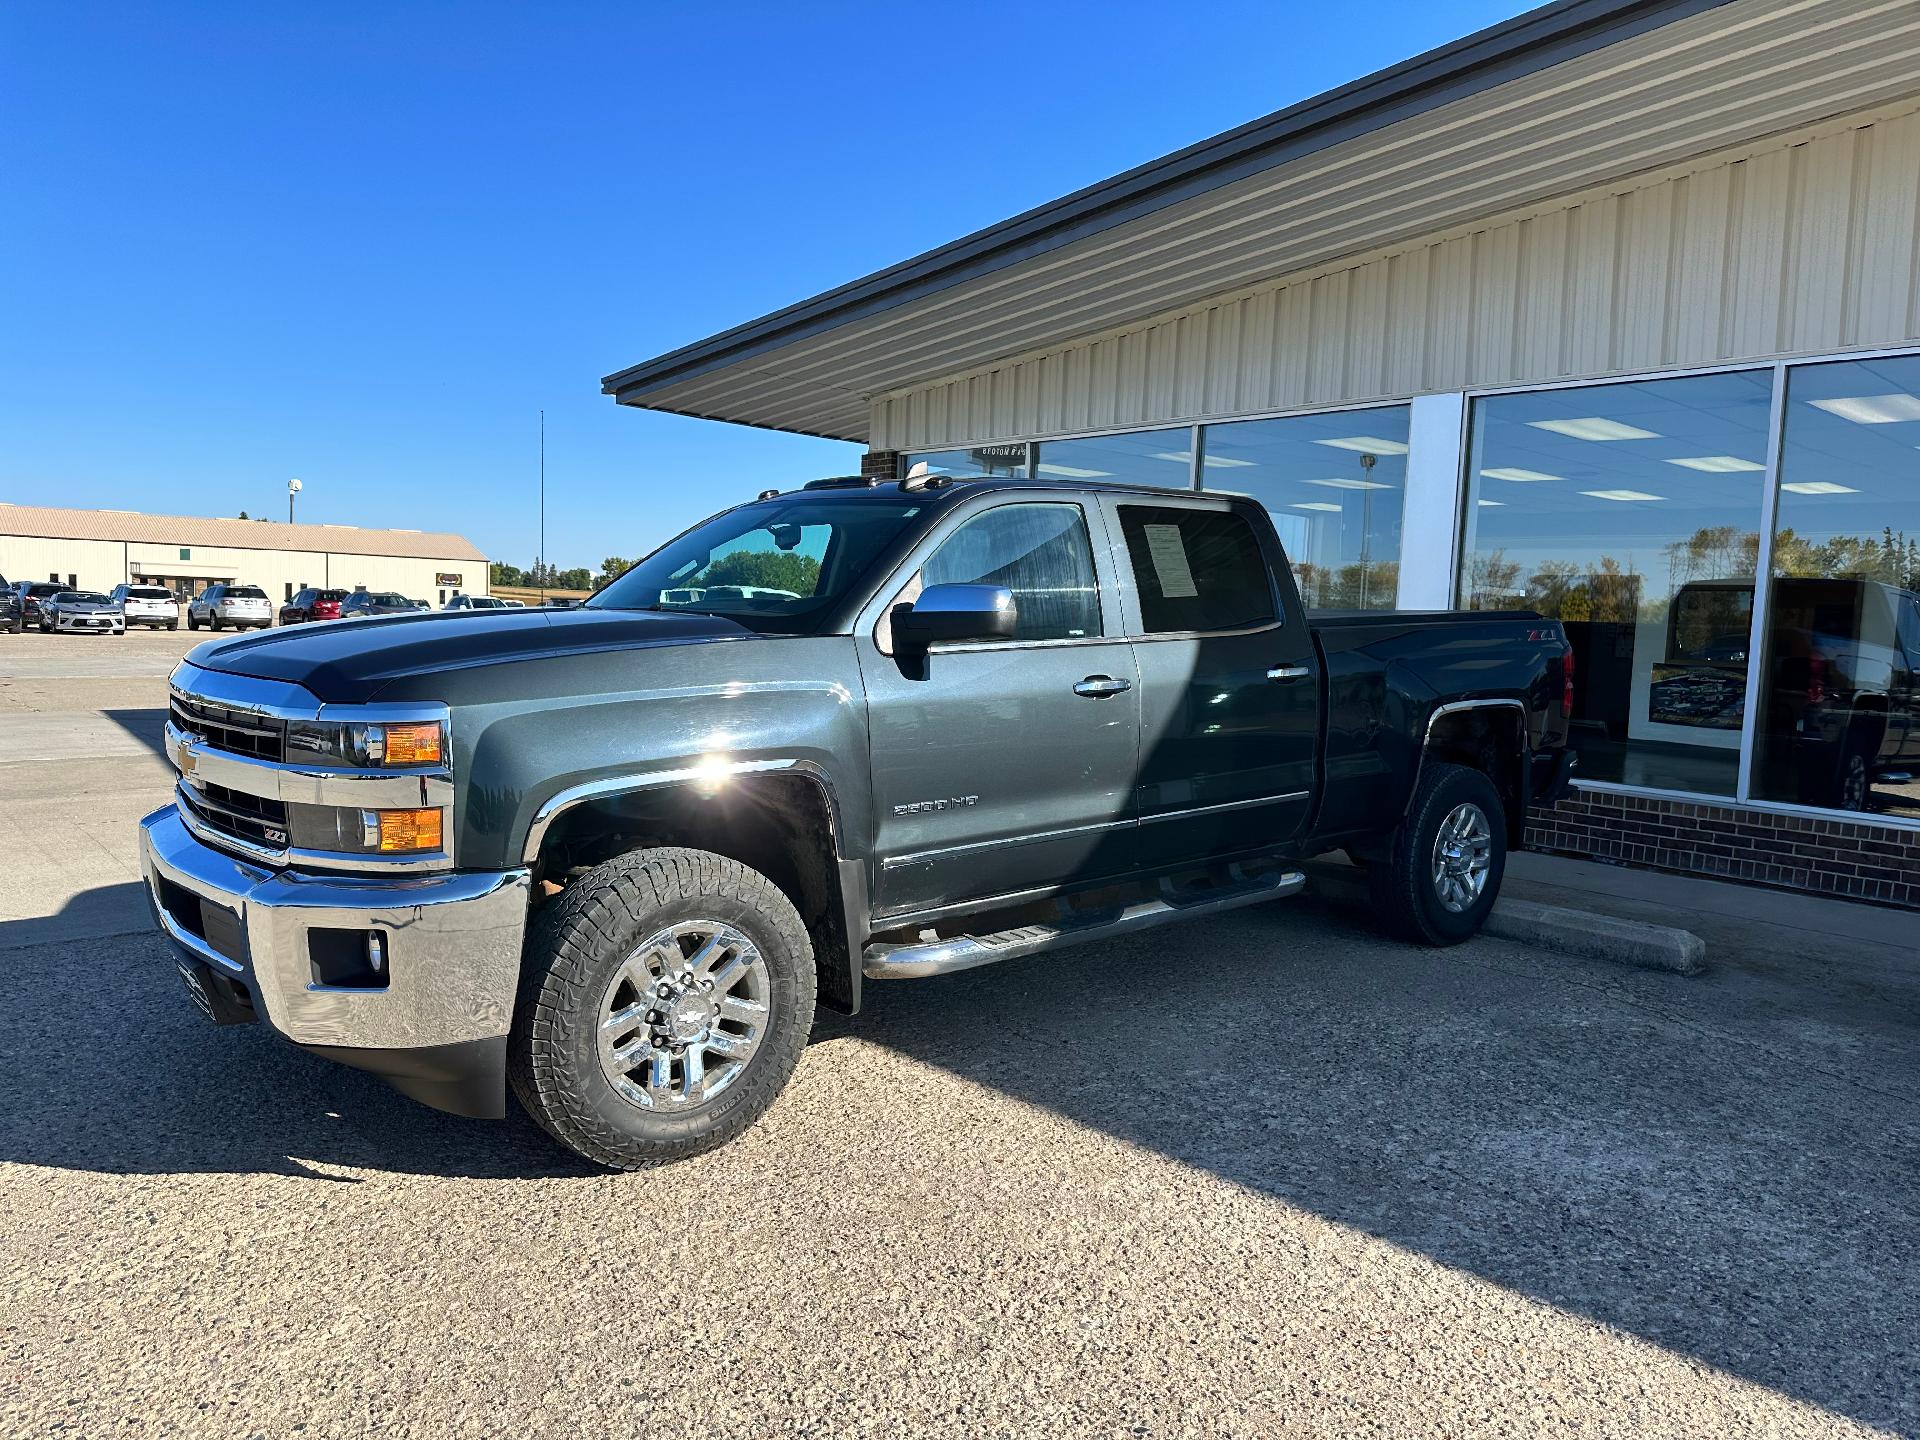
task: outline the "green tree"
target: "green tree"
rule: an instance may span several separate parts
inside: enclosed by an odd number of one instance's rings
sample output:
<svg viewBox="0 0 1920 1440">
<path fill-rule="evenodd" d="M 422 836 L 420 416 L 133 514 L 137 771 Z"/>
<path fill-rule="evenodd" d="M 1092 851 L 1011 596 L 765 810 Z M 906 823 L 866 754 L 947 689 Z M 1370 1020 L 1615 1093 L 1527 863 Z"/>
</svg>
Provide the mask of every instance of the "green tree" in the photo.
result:
<svg viewBox="0 0 1920 1440">
<path fill-rule="evenodd" d="M 617 556 L 603 559 L 598 576 L 594 580 L 593 588 L 597 589 L 605 587 L 631 566 L 633 562 Z"/>
<path fill-rule="evenodd" d="M 526 574 L 517 567 L 505 562 L 495 561 L 490 563 L 489 572 L 490 584 L 497 586 L 519 587 L 528 583 Z"/>
<path fill-rule="evenodd" d="M 817 588 L 821 563 L 813 557 L 790 552 L 748 551 L 742 550 L 720 556 L 709 564 L 699 582 L 704 587 L 727 585 L 749 586 L 787 591 L 800 596 L 811 596 Z"/>
</svg>

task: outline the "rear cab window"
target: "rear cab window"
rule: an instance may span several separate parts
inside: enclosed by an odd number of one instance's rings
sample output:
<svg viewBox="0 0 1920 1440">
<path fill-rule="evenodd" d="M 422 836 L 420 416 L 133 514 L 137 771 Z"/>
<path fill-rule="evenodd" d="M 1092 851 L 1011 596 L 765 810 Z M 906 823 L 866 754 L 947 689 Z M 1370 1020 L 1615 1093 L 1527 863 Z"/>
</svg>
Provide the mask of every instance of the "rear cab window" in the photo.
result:
<svg viewBox="0 0 1920 1440">
<path fill-rule="evenodd" d="M 1269 567 L 1256 532 L 1246 518 L 1228 509 L 1121 504 L 1116 507 L 1133 575 L 1143 634 L 1162 634 L 1242 630 L 1273 623 L 1278 617 Z"/>
</svg>

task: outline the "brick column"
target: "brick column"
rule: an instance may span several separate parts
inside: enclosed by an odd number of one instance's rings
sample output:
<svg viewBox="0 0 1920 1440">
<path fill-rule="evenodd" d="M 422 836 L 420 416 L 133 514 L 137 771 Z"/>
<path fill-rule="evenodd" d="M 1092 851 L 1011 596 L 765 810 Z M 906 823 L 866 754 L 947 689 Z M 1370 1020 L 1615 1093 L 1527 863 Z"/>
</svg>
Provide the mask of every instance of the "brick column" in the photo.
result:
<svg viewBox="0 0 1920 1440">
<path fill-rule="evenodd" d="M 899 478 L 899 462 L 901 458 L 899 451 L 869 451 L 861 457 L 860 473 L 863 477 L 890 480 Z"/>
</svg>

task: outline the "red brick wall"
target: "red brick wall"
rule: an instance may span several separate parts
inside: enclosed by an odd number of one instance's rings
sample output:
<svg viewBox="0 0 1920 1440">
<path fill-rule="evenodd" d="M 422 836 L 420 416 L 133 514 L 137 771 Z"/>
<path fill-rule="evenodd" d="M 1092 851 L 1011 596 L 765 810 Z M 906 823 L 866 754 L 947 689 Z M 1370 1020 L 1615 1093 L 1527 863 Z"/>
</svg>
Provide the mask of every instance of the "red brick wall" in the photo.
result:
<svg viewBox="0 0 1920 1440">
<path fill-rule="evenodd" d="M 1863 817 L 1815 818 L 1763 810 L 1577 788 L 1569 798 L 1554 808 L 1537 808 L 1530 814 L 1526 838 L 1527 849 L 1696 874 L 1920 909 L 1920 831 L 1875 824 Z"/>
<path fill-rule="evenodd" d="M 890 480 L 899 478 L 898 473 L 899 452 L 891 451 L 870 451 L 862 456 L 859 473 L 864 477 Z"/>
</svg>

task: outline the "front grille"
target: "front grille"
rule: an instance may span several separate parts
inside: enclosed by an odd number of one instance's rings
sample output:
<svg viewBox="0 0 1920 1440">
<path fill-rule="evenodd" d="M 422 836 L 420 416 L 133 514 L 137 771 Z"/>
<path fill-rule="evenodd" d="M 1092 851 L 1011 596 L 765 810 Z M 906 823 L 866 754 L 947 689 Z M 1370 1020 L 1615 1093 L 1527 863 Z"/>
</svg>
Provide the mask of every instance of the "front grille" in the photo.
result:
<svg viewBox="0 0 1920 1440">
<path fill-rule="evenodd" d="M 278 762 L 285 758 L 285 721 L 221 707 L 175 692 L 170 699 L 170 715 L 177 728 L 202 737 L 211 748 L 242 756 Z"/>
<path fill-rule="evenodd" d="M 182 786 L 179 792 L 182 800 L 203 823 L 215 830 L 253 844 L 275 850 L 284 850 L 288 843 L 287 807 L 281 800 L 248 794 L 214 784 L 197 786 L 190 783 Z"/>
</svg>

